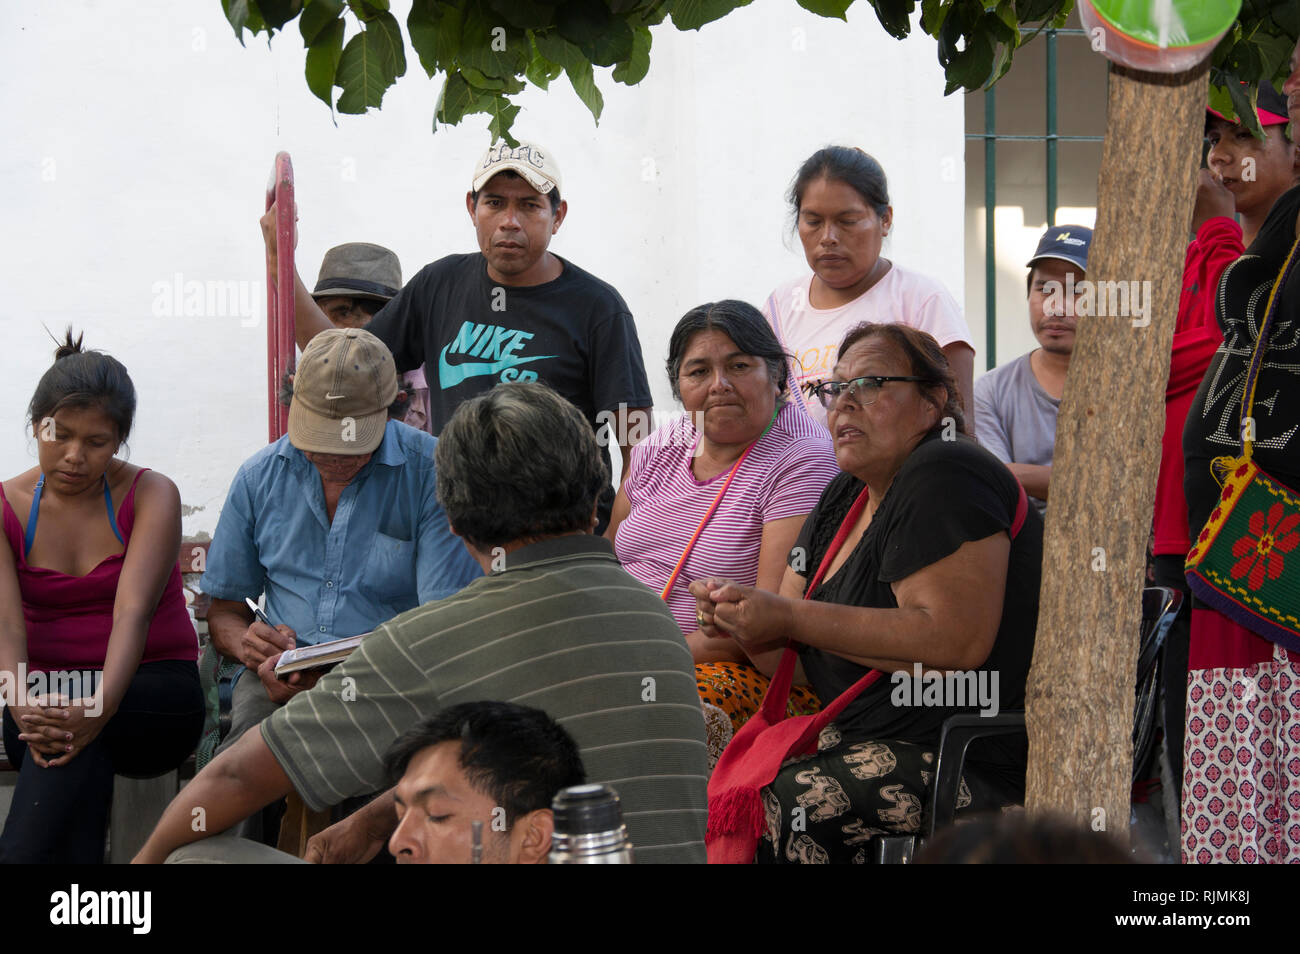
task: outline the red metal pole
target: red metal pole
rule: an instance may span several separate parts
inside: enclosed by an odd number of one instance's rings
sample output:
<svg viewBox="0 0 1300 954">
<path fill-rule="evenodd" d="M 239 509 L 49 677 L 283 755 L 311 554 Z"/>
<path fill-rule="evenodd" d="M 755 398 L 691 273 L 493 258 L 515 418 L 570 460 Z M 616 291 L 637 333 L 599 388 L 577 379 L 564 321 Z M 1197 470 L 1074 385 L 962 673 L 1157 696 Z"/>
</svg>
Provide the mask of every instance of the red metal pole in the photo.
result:
<svg viewBox="0 0 1300 954">
<path fill-rule="evenodd" d="M 267 312 L 268 434 L 269 443 L 278 440 L 287 430 L 288 409 L 280 405 L 278 399 L 279 384 L 294 358 L 295 349 L 294 278 L 294 227 L 296 215 L 292 166 L 288 152 L 279 152 L 276 157 L 266 194 L 266 208 L 276 205 L 276 224 L 278 255 L 277 275 L 268 271 L 267 282 L 268 307 Z"/>
</svg>

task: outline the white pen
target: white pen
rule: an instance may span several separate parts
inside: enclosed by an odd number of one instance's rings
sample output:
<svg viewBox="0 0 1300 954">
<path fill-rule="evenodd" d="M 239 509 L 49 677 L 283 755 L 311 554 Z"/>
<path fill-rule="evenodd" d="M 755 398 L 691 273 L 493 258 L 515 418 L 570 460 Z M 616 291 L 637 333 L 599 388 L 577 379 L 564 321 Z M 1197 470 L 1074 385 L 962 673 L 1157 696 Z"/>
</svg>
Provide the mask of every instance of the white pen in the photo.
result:
<svg viewBox="0 0 1300 954">
<path fill-rule="evenodd" d="M 269 619 L 256 602 L 246 596 L 245 601 L 248 606 L 254 613 L 257 619 L 268 626 L 274 627 Z"/>
</svg>

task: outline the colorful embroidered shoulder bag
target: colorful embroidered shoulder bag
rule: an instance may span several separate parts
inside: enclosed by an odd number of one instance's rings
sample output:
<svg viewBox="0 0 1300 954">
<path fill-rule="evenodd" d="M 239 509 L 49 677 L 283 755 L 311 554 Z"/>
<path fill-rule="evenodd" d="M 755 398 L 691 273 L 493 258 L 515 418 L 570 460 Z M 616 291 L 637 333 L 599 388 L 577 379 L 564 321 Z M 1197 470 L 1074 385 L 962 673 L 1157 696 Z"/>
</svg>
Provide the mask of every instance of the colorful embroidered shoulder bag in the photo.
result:
<svg viewBox="0 0 1300 954">
<path fill-rule="evenodd" d="M 1280 292 L 1295 268 L 1300 238 L 1296 239 L 1272 288 L 1266 307 L 1265 318 L 1248 368 L 1243 395 L 1240 428 L 1242 455 L 1216 458 L 1210 464 L 1215 479 L 1222 487 L 1219 501 L 1188 554 L 1184 568 L 1191 590 L 1199 599 L 1242 626 L 1294 652 L 1300 652 L 1300 552 L 1295 552 L 1300 544 L 1300 494 L 1270 477 L 1252 459 L 1255 431 L 1252 414 L 1256 387 L 1279 305 Z"/>
</svg>

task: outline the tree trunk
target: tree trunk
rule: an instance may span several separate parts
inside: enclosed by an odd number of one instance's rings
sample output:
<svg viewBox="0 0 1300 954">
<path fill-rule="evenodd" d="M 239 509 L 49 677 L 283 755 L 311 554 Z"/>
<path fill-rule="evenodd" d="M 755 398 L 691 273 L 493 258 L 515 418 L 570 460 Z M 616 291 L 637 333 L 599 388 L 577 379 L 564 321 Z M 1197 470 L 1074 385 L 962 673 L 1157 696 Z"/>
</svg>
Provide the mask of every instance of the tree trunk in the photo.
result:
<svg viewBox="0 0 1300 954">
<path fill-rule="evenodd" d="M 1131 782 L 1132 732 L 1141 595 L 1165 418 L 1164 398 L 1186 246 L 1192 214 L 1207 92 L 1206 68 L 1172 76 L 1110 68 L 1107 127 L 1099 178 L 1097 219 L 1087 275 L 1100 293 L 1107 281 L 1137 282 L 1148 323 L 1143 327 L 1130 298 L 1130 315 L 1115 315 L 1109 295 L 1099 294 L 1089 316 L 1081 319 L 1058 421 L 1045 542 L 1039 623 L 1026 700 L 1029 743 L 1026 807 L 1033 814 L 1058 813 L 1127 839 Z"/>
</svg>

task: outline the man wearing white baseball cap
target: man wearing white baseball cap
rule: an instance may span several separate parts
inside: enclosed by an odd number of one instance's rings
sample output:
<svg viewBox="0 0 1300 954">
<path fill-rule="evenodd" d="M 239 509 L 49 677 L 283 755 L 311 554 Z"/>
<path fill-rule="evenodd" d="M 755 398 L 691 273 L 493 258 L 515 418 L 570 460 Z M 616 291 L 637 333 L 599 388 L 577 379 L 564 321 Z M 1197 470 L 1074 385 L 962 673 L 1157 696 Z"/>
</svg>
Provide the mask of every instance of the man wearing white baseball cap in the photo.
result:
<svg viewBox="0 0 1300 954">
<path fill-rule="evenodd" d="M 520 142 L 516 147 L 500 141 L 487 150 L 474 167 L 465 203 L 478 240 L 478 252 L 449 255 L 422 268 L 366 327 L 390 348 L 401 373 L 424 365 L 429 391 L 428 431 L 436 436 L 461 402 L 504 381 L 542 380 L 578 407 L 597 432 L 612 417 L 612 433 L 604 443 L 619 443 L 626 473 L 631 433 L 644 432 L 652 400 L 636 328 L 626 303 L 612 286 L 548 250 L 568 212 L 567 203 L 561 197 L 561 175 L 553 154 L 535 143 Z M 331 325 L 298 279 L 295 292 L 297 337 L 300 348 Z M 261 219 L 270 268 L 277 262 L 273 210 Z M 612 486 L 600 497 L 597 533 L 603 532 L 613 500 Z"/>
</svg>

